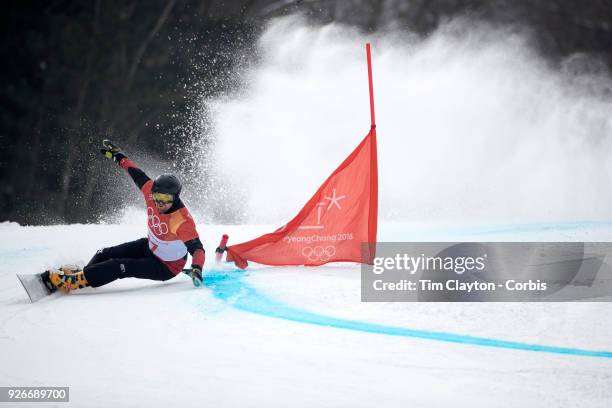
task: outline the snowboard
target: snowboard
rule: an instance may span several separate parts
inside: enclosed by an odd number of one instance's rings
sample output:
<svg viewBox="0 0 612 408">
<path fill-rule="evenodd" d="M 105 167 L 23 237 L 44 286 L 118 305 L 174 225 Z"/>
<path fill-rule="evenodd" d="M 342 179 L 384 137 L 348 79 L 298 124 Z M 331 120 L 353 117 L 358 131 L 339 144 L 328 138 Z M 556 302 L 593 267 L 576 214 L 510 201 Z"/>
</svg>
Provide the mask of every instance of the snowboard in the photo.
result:
<svg viewBox="0 0 612 408">
<path fill-rule="evenodd" d="M 17 277 L 21 283 L 29 297 L 31 302 L 32 303 L 36 302 L 45 297 L 55 292 L 55 288 L 49 282 L 49 286 L 44 282 L 42 277 L 44 273 L 37 274 L 17 274 Z"/>
</svg>

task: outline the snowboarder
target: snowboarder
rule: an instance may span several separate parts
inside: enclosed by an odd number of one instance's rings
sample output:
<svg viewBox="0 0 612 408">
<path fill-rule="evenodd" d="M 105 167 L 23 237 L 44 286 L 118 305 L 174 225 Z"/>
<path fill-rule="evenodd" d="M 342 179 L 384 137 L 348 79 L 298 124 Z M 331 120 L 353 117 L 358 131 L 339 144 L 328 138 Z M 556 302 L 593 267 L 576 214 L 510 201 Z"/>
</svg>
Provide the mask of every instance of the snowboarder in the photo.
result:
<svg viewBox="0 0 612 408">
<path fill-rule="evenodd" d="M 121 152 L 120 148 L 109 140 L 104 140 L 101 151 L 104 156 L 115 161 L 127 172 L 144 195 L 148 217 L 148 237 L 99 250 L 82 270 L 77 267 L 66 266 L 59 269 L 45 272 L 42 277 L 44 283 L 53 291 L 59 289 L 65 292 L 86 286 L 99 287 L 118 279 L 130 277 L 163 281 L 173 278 L 182 271 L 187 259 L 187 251 L 192 255 L 192 266 L 186 272 L 193 280 L 194 285 L 200 286 L 202 281 L 202 270 L 205 259 L 205 252 L 196 229 L 195 222 L 179 197 L 182 187 L 180 182 L 174 175 L 160 175 L 153 181 Z"/>
</svg>

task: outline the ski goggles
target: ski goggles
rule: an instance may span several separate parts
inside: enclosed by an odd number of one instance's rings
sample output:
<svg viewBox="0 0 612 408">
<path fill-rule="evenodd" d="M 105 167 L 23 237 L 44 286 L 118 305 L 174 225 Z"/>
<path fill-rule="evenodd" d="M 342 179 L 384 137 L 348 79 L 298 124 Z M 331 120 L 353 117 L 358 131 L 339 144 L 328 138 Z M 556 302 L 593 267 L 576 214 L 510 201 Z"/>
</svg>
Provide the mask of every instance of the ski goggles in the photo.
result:
<svg viewBox="0 0 612 408">
<path fill-rule="evenodd" d="M 168 194 L 164 193 L 155 192 L 151 194 L 155 202 L 159 202 L 165 204 L 171 203 L 175 200 L 172 194 Z"/>
</svg>

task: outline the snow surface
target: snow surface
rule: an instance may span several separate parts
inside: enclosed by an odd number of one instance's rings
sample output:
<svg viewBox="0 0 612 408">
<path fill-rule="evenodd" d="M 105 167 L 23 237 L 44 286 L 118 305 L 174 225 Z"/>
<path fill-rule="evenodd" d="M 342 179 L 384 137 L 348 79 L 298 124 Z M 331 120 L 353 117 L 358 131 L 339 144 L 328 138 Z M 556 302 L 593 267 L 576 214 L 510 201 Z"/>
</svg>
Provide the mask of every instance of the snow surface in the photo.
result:
<svg viewBox="0 0 612 408">
<path fill-rule="evenodd" d="M 612 398 L 612 358 L 581 356 L 455 343 L 403 335 L 388 335 L 383 328 L 430 332 L 583 350 L 612 351 L 612 305 L 608 303 L 361 303 L 359 266 L 347 264 L 312 268 L 272 268 L 257 266 L 243 272 L 207 261 L 206 287 L 197 290 L 184 275 L 164 283 L 132 279 L 117 281 L 104 287 L 53 296 L 31 305 L 14 273 L 34 273 L 60 263 L 86 263 L 95 250 L 144 236 L 144 221 L 136 219 L 121 225 L 82 225 L 31 227 L 10 223 L 0 224 L 0 337 L 0 386 L 70 386 L 70 402 L 55 406 L 93 407 L 132 406 L 257 407 L 261 406 L 430 407 L 508 407 L 555 406 L 608 407 Z M 611 241 L 612 223 L 541 224 L 473 227 L 420 225 L 394 222 L 380 225 L 380 241 Z M 221 234 L 227 232 L 235 243 L 272 230 L 275 226 L 200 226 L 200 230 L 210 259 Z M 20 402 L 19 407 L 37 406 Z"/>
</svg>

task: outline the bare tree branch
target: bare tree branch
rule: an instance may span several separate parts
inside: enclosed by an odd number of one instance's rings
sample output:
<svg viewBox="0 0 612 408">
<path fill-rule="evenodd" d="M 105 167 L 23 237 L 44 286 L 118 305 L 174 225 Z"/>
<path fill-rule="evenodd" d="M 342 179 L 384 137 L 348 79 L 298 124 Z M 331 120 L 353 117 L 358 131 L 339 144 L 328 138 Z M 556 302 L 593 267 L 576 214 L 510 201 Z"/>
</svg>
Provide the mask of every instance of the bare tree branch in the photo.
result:
<svg viewBox="0 0 612 408">
<path fill-rule="evenodd" d="M 149 44 L 162 27 L 170 14 L 177 0 L 170 0 L 165 7 L 152 30 L 149 33 L 146 39 L 141 44 L 136 53 L 127 77 L 124 90 L 127 93 L 132 86 L 134 78 L 143 56 Z"/>
</svg>

